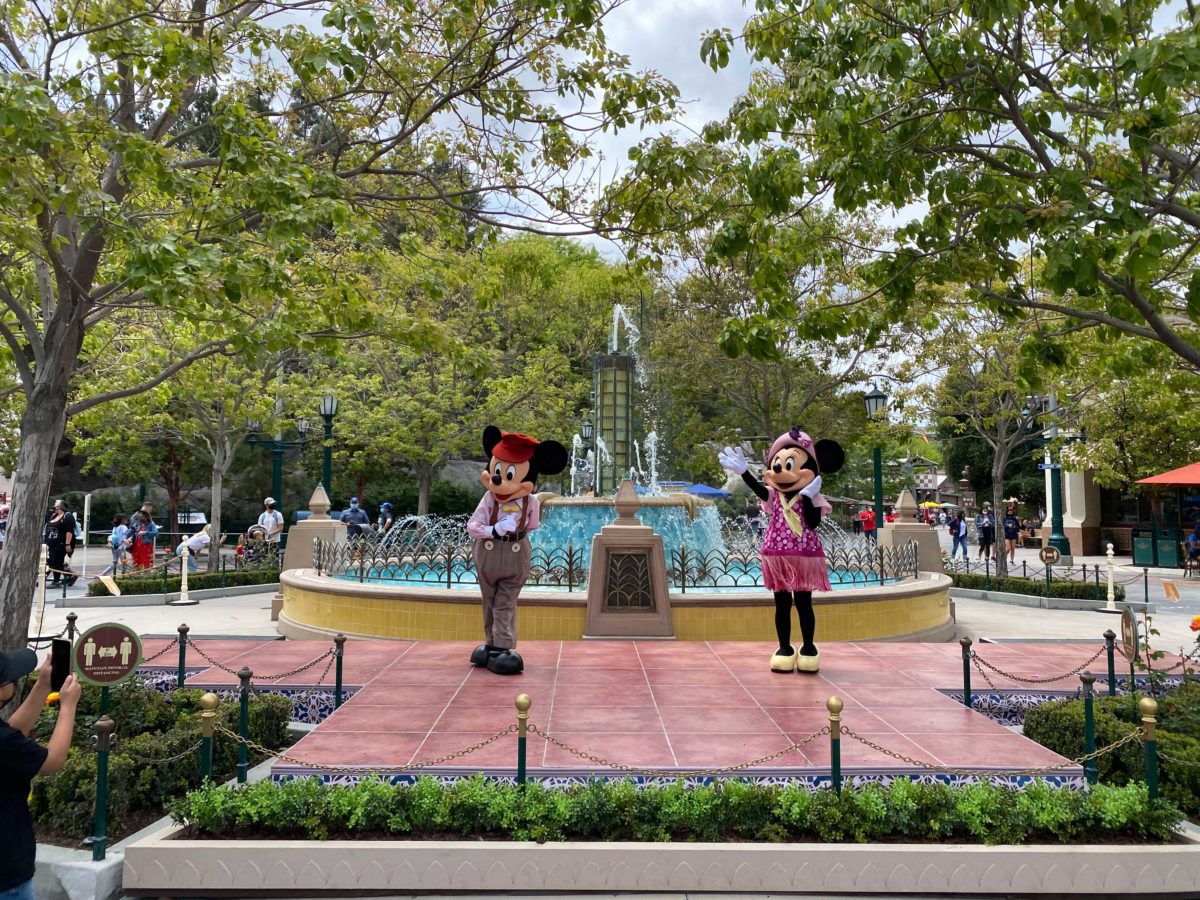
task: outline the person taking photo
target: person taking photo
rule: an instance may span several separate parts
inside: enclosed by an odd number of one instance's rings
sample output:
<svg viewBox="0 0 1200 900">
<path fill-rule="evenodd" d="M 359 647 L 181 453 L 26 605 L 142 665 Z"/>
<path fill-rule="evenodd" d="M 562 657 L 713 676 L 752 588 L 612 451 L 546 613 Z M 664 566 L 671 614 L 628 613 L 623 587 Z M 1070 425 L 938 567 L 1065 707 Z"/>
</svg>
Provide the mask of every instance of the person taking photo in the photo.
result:
<svg viewBox="0 0 1200 900">
<path fill-rule="evenodd" d="M 4 839 L 0 841 L 0 900 L 34 900 L 33 880 L 35 867 L 36 842 L 28 800 L 33 776 L 57 773 L 67 761 L 82 687 L 74 675 L 69 675 L 60 690 L 58 719 L 48 745 L 44 747 L 28 737 L 33 730 L 51 692 L 51 657 L 47 655 L 30 694 L 7 721 L 0 719 L 0 816 Z M 17 697 L 22 682 L 37 666 L 37 656 L 32 650 L 0 651 L 0 709 Z"/>
</svg>

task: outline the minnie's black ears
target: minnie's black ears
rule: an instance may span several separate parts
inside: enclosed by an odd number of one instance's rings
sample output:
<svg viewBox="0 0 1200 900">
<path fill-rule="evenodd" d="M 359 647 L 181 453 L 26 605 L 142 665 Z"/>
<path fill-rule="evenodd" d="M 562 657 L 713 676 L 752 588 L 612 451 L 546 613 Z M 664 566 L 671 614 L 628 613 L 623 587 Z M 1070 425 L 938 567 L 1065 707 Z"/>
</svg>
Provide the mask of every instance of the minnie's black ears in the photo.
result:
<svg viewBox="0 0 1200 900">
<path fill-rule="evenodd" d="M 814 451 L 821 475 L 834 474 L 843 467 L 845 460 L 845 452 L 841 445 L 835 441 L 827 439 L 817 440 L 814 446 Z"/>
</svg>

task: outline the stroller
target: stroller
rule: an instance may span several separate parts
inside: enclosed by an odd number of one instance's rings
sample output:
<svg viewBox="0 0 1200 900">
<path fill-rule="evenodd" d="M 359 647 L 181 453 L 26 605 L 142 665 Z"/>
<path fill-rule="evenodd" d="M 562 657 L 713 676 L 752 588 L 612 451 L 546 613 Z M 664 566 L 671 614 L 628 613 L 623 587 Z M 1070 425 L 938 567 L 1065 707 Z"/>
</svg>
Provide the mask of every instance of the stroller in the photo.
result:
<svg viewBox="0 0 1200 900">
<path fill-rule="evenodd" d="M 252 568 L 279 567 L 279 543 L 266 541 L 267 531 L 261 525 L 255 524 L 250 526 L 240 538 L 235 557 L 235 568 Z"/>
</svg>

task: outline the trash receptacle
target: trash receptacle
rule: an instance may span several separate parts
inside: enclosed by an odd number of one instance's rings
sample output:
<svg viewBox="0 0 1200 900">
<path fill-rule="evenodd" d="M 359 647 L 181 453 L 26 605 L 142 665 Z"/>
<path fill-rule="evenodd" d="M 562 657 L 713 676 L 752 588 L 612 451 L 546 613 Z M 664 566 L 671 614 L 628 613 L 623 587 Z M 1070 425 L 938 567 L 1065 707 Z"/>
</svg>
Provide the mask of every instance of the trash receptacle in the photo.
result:
<svg viewBox="0 0 1200 900">
<path fill-rule="evenodd" d="M 1138 566 L 1153 567 L 1158 565 L 1156 549 L 1155 530 L 1148 527 L 1133 527 L 1131 531 L 1133 565 Z"/>
<path fill-rule="evenodd" d="M 1161 567 L 1182 567 L 1180 544 L 1183 537 L 1181 528 L 1175 527 L 1165 527 L 1157 529 L 1156 549 L 1157 553 L 1157 565 Z"/>
</svg>

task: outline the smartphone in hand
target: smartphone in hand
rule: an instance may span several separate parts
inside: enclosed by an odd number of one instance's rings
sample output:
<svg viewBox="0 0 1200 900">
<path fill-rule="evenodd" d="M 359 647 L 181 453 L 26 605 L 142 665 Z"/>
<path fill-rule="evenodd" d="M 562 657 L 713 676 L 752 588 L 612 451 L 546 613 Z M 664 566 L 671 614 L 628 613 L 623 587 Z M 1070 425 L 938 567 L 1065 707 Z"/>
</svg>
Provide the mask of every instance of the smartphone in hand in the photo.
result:
<svg viewBox="0 0 1200 900">
<path fill-rule="evenodd" d="M 51 659 L 51 692 L 58 692 L 67 678 L 71 673 L 71 664 L 72 642 L 67 639 L 56 639 L 52 642 Z"/>
</svg>

